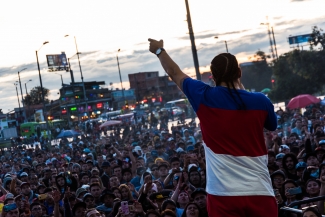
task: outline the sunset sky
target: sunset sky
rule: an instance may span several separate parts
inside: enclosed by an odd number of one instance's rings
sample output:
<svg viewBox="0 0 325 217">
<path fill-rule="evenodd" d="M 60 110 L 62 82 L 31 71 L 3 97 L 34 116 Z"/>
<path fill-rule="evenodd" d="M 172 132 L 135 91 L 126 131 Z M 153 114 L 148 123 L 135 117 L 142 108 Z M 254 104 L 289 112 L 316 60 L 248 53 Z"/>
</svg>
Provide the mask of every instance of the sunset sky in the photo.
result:
<svg viewBox="0 0 325 217">
<path fill-rule="evenodd" d="M 85 81 L 105 81 L 108 87 L 111 81 L 114 87 L 120 87 L 116 58 L 117 50 L 121 49 L 119 55 L 123 86 L 129 89 L 128 74 L 146 71 L 159 71 L 160 76 L 165 74 L 156 56 L 148 51 L 148 38 L 163 39 L 165 49 L 178 64 L 182 70 L 190 75 L 194 74 L 193 62 L 186 18 L 185 0 L 98 0 L 94 1 L 78 0 L 58 0 L 54 1 L 34 0 L 12 0 L 0 2 L 0 105 L 5 113 L 18 106 L 14 82 L 18 80 L 17 71 L 28 68 L 21 73 L 22 85 L 32 78 L 28 85 L 28 89 L 39 85 L 35 51 L 39 49 L 44 41 L 50 41 L 39 52 L 39 58 L 44 87 L 50 89 L 50 99 L 58 98 L 57 92 L 61 85 L 60 76 L 47 71 L 46 54 L 58 54 L 65 50 L 67 57 L 73 56 L 76 52 L 73 36 L 76 36 L 79 51 L 83 53 L 81 57 L 81 64 Z M 259 49 L 269 54 L 269 44 L 266 25 L 261 27 L 260 23 L 268 21 L 274 28 L 276 41 L 279 55 L 292 50 L 287 41 L 288 35 L 310 34 L 312 26 L 316 25 L 325 29 L 324 0 L 231 0 L 224 1 L 218 0 L 189 0 L 191 14 L 201 72 L 208 71 L 210 61 L 217 53 L 225 52 L 224 39 L 228 42 L 229 52 L 237 56 L 239 62 L 247 62 L 252 55 Z M 72 67 L 76 81 L 81 81 L 76 57 L 72 62 Z M 63 75 L 64 83 L 70 83 L 70 74 L 65 72 L 57 72 Z M 218 36 L 218 41 L 213 37 Z"/>
</svg>

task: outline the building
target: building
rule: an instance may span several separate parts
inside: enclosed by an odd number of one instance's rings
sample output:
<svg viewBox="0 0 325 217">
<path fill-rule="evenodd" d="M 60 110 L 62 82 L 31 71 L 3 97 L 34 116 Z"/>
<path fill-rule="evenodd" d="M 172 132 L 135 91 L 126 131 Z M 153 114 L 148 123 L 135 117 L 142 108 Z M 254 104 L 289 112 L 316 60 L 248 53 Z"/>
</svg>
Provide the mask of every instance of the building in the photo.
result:
<svg viewBox="0 0 325 217">
<path fill-rule="evenodd" d="M 163 76 L 159 76 L 159 71 L 151 71 L 149 72 L 140 72 L 128 75 L 130 84 L 130 88 L 135 90 L 135 95 L 137 102 L 146 101 L 154 105 L 159 105 L 163 102 L 166 102 L 174 99 L 178 99 L 184 97 L 183 93 L 179 89 L 175 83 L 171 81 L 167 75 Z"/>
<path fill-rule="evenodd" d="M 83 86 L 83 82 L 75 82 L 74 84 L 70 83 L 69 85 L 63 83 L 63 87 L 60 90 L 60 96 L 59 105 L 61 112 L 62 118 L 67 119 L 72 121 L 83 120 L 90 118 L 97 118 L 102 112 L 112 110 L 112 102 L 111 93 L 112 91 L 107 88 L 102 87 L 106 83 L 103 81 L 92 81 L 90 82 L 84 82 L 85 88 L 86 96 L 84 96 Z M 88 107 L 86 108 L 86 103 Z"/>
<path fill-rule="evenodd" d="M 120 90 L 117 88 L 116 90 L 111 92 L 112 102 L 112 106 L 114 110 L 117 110 L 122 108 L 133 107 L 136 103 L 135 91 L 134 89 L 124 90 Z"/>
</svg>

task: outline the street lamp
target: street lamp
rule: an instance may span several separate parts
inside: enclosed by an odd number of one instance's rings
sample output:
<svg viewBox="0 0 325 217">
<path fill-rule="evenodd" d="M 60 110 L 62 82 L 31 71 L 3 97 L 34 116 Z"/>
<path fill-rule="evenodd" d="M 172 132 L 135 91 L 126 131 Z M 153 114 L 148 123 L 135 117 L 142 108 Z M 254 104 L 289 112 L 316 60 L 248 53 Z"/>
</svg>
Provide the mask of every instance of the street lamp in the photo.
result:
<svg viewBox="0 0 325 217">
<path fill-rule="evenodd" d="M 63 79 L 61 74 L 55 73 L 53 73 L 59 75 L 61 78 L 61 82 L 63 87 Z"/>
<path fill-rule="evenodd" d="M 20 76 L 20 72 L 21 72 L 27 69 L 28 68 L 25 68 L 23 69 L 19 71 L 18 70 L 18 75 L 20 87 L 21 94 L 21 98 L 23 109 L 24 111 L 25 109 L 25 117 L 23 114 L 25 120 L 26 118 L 26 110 L 24 104 L 23 96 L 21 82 Z"/>
<path fill-rule="evenodd" d="M 26 99 L 28 95 L 27 88 L 27 83 L 33 80 L 31 79 L 29 80 L 25 83 L 25 86 L 26 95 L 25 99 Z M 25 108 L 25 113 L 27 121 L 28 121 L 28 117 L 27 119 L 28 115 L 27 117 L 27 111 Z M 28 104 L 28 111 L 30 111 L 30 108 Z"/>
<path fill-rule="evenodd" d="M 85 111 L 86 111 L 87 117 L 89 120 L 88 109 L 88 99 L 86 93 L 84 81 L 83 75 L 80 62 L 79 54 L 82 54 L 78 52 L 77 41 L 76 43 L 76 38 L 74 35 L 74 39 L 76 48 L 76 54 L 78 58 L 79 67 L 81 76 L 82 83 L 83 89 L 84 98 L 86 107 Z M 69 59 L 72 59 L 70 58 L 68 59 L 69 65 L 70 68 L 70 64 Z M 67 37 L 70 35 L 66 35 L 63 37 Z M 70 72 L 71 74 L 71 71 Z M 74 84 L 74 81 L 73 82 Z"/>
<path fill-rule="evenodd" d="M 50 133 L 49 135 L 49 127 L 48 120 L 46 116 L 46 111 L 45 100 L 45 96 L 42 83 L 42 79 L 40 69 L 38 55 L 39 50 L 46 44 L 50 42 L 46 41 L 44 42 L 43 42 L 42 46 L 37 50 L 36 51 L 37 64 L 38 68 L 39 76 L 40 83 L 42 96 L 43 106 L 43 116 L 46 122 L 47 134 L 49 138 Z"/>
<path fill-rule="evenodd" d="M 267 21 L 267 23 L 260 23 L 260 25 L 265 25 L 266 27 L 267 25 L 269 38 L 271 49 L 273 60 L 276 57 L 278 61 L 278 56 L 277 51 L 275 38 L 273 28 L 271 25 L 271 32 L 270 29 L 270 25 Z M 273 43 L 272 44 L 271 34 L 272 32 L 273 38 Z M 275 56 L 274 53 L 273 48 L 273 44 L 274 43 Z"/>
<path fill-rule="evenodd" d="M 229 53 L 228 50 L 227 41 L 226 40 L 224 41 L 225 43 L 227 53 Z M 218 36 L 216 36 L 213 38 L 218 39 Z"/>
<path fill-rule="evenodd" d="M 119 63 L 118 54 L 120 51 L 120 49 L 118 49 L 118 51 L 116 55 L 118 68 L 119 72 L 120 82 L 121 83 L 122 95 L 124 102 L 125 104 L 125 98 L 123 86 L 122 81 L 120 69 Z"/>
<path fill-rule="evenodd" d="M 18 112 L 20 118 L 21 113 L 20 115 L 21 111 L 20 103 L 19 99 L 17 86 L 18 84 L 17 85 L 18 81 L 17 80 L 14 84 L 16 89 L 17 98 L 19 107 L 19 114 Z M 18 119 L 18 116 L 17 117 Z"/>
</svg>

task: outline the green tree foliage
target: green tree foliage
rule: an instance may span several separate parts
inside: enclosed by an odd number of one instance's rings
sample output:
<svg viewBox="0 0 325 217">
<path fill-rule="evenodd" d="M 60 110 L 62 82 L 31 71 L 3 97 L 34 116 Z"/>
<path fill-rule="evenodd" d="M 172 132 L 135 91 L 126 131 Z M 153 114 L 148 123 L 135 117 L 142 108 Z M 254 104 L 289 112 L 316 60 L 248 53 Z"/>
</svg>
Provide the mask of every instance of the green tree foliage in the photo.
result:
<svg viewBox="0 0 325 217">
<path fill-rule="evenodd" d="M 24 100 L 27 106 L 28 105 L 37 105 L 42 103 L 42 90 L 40 86 L 37 86 L 32 89 L 31 90 L 29 95 L 25 96 Z M 50 90 L 44 87 L 43 88 L 45 97 L 44 95 L 44 99 L 47 104 L 49 102 L 48 97 Z"/>
<path fill-rule="evenodd" d="M 255 89 L 256 93 L 264 89 L 265 88 L 271 88 L 271 81 L 272 71 L 271 67 L 267 64 L 267 58 L 270 58 L 262 51 L 257 51 L 253 58 L 253 60 L 251 63 L 241 64 L 242 75 L 243 75 L 241 80 L 244 85 L 246 89 Z"/>
<path fill-rule="evenodd" d="M 269 95 L 269 96 L 273 102 L 278 102 L 288 100 L 300 94 L 314 94 L 321 91 L 323 88 L 325 77 L 325 50 L 319 51 L 305 51 L 295 50 L 284 54 L 279 57 L 279 60 L 274 62 L 273 71 L 273 75 L 275 79 L 275 83 L 273 89 Z"/>
<path fill-rule="evenodd" d="M 311 38 L 309 40 L 310 46 L 311 44 L 311 49 L 313 49 L 315 45 L 316 46 L 320 44 L 323 50 L 325 49 L 325 33 L 322 33 L 323 30 L 318 28 L 317 26 L 314 26 L 312 31 Z"/>
</svg>

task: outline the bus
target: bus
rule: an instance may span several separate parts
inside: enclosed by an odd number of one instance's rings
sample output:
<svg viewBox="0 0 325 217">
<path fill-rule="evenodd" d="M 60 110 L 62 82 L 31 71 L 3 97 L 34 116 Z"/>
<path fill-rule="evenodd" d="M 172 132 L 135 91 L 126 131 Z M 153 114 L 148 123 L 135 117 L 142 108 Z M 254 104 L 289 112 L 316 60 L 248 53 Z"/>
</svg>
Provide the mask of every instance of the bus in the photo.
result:
<svg viewBox="0 0 325 217">
<path fill-rule="evenodd" d="M 179 107 L 183 109 L 188 105 L 188 101 L 185 99 L 179 99 L 177 100 L 170 101 L 166 103 L 165 104 L 165 108 L 167 109 L 171 109 L 173 107 Z"/>
<path fill-rule="evenodd" d="M 46 133 L 47 129 L 46 122 L 28 122 L 26 123 L 22 123 L 20 126 L 20 132 L 21 136 L 28 138 L 32 135 L 42 135 L 46 137 L 47 131 Z M 51 131 L 51 129 L 56 129 L 57 127 L 61 127 L 59 128 L 62 129 L 62 127 L 66 126 L 67 122 L 66 120 L 58 119 L 54 119 L 56 120 L 49 121 L 49 131 Z"/>
<path fill-rule="evenodd" d="M 108 120 L 114 119 L 114 117 L 116 117 L 121 114 L 121 110 L 117 110 L 115 111 L 107 112 L 101 115 L 100 117 L 103 121 Z"/>
</svg>

